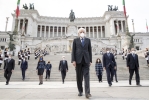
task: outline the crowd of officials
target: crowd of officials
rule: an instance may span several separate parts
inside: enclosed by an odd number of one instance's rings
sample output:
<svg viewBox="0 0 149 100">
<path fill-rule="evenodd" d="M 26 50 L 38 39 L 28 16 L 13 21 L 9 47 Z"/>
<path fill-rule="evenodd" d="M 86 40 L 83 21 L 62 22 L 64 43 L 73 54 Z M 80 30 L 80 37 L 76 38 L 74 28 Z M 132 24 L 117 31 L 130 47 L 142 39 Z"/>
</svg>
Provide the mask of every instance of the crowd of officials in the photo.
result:
<svg viewBox="0 0 149 100">
<path fill-rule="evenodd" d="M 34 51 L 35 59 L 39 59 L 36 69 L 39 76 L 39 85 L 43 84 L 43 74 L 44 70 L 46 70 L 46 74 L 45 79 L 50 79 L 50 76 L 52 65 L 49 60 L 47 63 L 43 60 L 45 59 L 42 57 L 47 55 L 47 51 L 45 50 L 38 49 Z M 20 50 L 20 52 L 18 52 L 18 66 L 19 64 L 22 72 L 22 80 L 25 80 L 25 72 L 28 68 L 28 60 L 30 60 L 30 56 L 31 54 L 29 49 L 25 50 Z M 99 58 L 96 59 L 95 66 L 96 75 L 97 75 L 99 82 L 102 82 L 102 77 L 104 69 L 104 55 L 106 53 L 102 53 L 106 50 L 102 49 L 101 54 L 103 54 L 103 58 L 102 60 Z M 68 71 L 68 67 L 67 60 L 65 60 L 65 56 L 62 56 L 62 59 L 59 64 L 59 71 L 61 71 L 62 79 L 63 84 L 64 82 L 64 80 Z M 9 53 L 7 48 L 6 48 L 3 55 L 5 57 L 2 57 L 2 53 L 0 51 L 0 66 L 1 68 L 3 62 L 4 64 L 4 69 L 5 69 L 7 62 L 6 62 L 8 59 L 10 63 L 11 56 Z M 114 65 L 116 68 L 112 69 L 114 70 L 110 72 L 112 73 L 107 74 L 108 78 L 107 76 L 108 83 L 112 85 L 111 83 L 112 82 L 113 82 L 113 78 L 115 75 L 115 81 L 118 82 L 117 77 L 117 66 L 115 59 L 113 62 L 115 62 L 115 65 Z M 128 55 L 132 53 L 130 50 L 126 50 L 125 52 L 123 48 L 122 53 L 122 57 L 123 61 L 125 58 L 127 62 L 128 56 Z M 110 49 L 111 48 L 106 48 L 108 53 L 112 55 L 113 55 L 113 59 L 114 59 L 118 58 L 116 57 L 117 55 L 116 50 Z M 9 82 L 11 75 L 12 74 L 7 71 L 6 71 L 4 76 L 5 76 L 6 80 L 7 78 L 6 84 L 9 84 Z M 148 61 L 149 56 L 149 52 L 147 48 L 144 54 L 147 61 L 147 66 L 149 63 L 149 59 Z M 131 76 L 129 80 L 131 80 L 131 79 L 133 71 L 129 73 L 131 74 Z M 13 68 L 14 70 L 14 65 L 13 63 L 12 70 Z M 14 61 L 13 59 L 11 62 L 14 63 Z M 131 81 L 129 82 L 131 85 Z M 111 80 L 111 82 L 110 82 L 109 80 Z M 135 54 L 135 49 L 134 52 Z M 110 70 L 112 70 L 111 68 Z M 103 63 L 102 61 L 103 60 Z M 137 71 L 136 72 L 137 74 Z M 139 75 L 138 76 L 139 78 Z M 138 82 L 139 84 L 139 81 Z"/>
</svg>

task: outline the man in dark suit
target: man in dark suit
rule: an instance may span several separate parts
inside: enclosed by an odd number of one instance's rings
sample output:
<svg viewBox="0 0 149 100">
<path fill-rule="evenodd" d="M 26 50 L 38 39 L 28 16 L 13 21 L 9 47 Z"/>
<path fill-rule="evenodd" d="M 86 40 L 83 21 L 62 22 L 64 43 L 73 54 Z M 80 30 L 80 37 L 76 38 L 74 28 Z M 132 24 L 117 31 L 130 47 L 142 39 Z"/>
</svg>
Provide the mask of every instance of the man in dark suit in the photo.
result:
<svg viewBox="0 0 149 100">
<path fill-rule="evenodd" d="M 5 59 L 4 68 L 4 76 L 6 79 L 6 85 L 10 84 L 9 83 L 10 78 L 13 71 L 15 67 L 15 60 L 11 58 L 11 55 L 9 53 L 9 57 L 6 61 Z"/>
<path fill-rule="evenodd" d="M 106 71 L 107 75 L 107 80 L 110 87 L 112 84 L 113 77 L 114 73 L 114 69 L 116 69 L 116 64 L 115 59 L 113 54 L 109 52 L 111 51 L 108 51 L 111 49 L 107 48 L 106 50 L 108 52 L 103 55 L 103 66 Z"/>
<path fill-rule="evenodd" d="M 60 61 L 59 66 L 59 71 L 61 71 L 62 79 L 63 84 L 64 84 L 64 80 L 66 76 L 66 72 L 68 72 L 68 65 L 66 59 L 65 61 L 65 56 L 62 57 L 63 60 Z"/>
<path fill-rule="evenodd" d="M 133 47 L 131 50 L 131 52 L 132 53 L 128 54 L 127 59 L 127 66 L 129 70 L 130 75 L 129 78 L 129 83 L 131 86 L 131 82 L 133 75 L 134 71 L 136 75 L 136 85 L 141 86 L 140 83 L 139 69 L 139 63 L 138 56 L 139 55 L 135 54 L 135 51 Z"/>
<path fill-rule="evenodd" d="M 76 69 L 76 73 L 77 85 L 79 93 L 78 96 L 82 96 L 83 90 L 82 84 L 83 78 L 84 75 L 85 87 L 84 85 L 85 89 L 85 94 L 86 98 L 87 98 L 91 97 L 90 90 L 90 76 L 89 69 L 91 68 L 89 68 L 92 62 L 92 52 L 91 43 L 90 39 L 85 37 L 86 32 L 84 28 L 80 28 L 78 31 L 78 33 L 79 37 L 75 39 L 74 38 L 72 49 L 72 59 L 73 67 L 74 65 Z"/>
<path fill-rule="evenodd" d="M 28 59 L 24 57 L 23 59 L 20 67 L 22 71 L 22 79 L 24 82 L 25 78 L 25 73 L 28 68 L 28 62 L 25 60 Z"/>
</svg>

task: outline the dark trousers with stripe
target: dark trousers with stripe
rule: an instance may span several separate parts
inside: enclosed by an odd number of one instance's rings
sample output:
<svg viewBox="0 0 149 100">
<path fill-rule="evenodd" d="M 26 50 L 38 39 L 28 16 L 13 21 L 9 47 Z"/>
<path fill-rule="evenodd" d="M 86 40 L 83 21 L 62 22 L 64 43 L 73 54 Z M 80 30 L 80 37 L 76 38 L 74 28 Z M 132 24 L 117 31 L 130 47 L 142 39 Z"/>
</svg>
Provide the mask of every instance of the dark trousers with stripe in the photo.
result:
<svg viewBox="0 0 149 100">
<path fill-rule="evenodd" d="M 85 95 L 90 94 L 90 77 L 89 68 L 90 64 L 89 63 L 85 63 L 85 59 L 83 58 L 80 64 L 76 64 L 76 74 L 77 84 L 78 90 L 81 94 L 83 91 L 82 83 L 83 79 L 83 75 L 84 77 L 84 83 L 85 87 L 84 85 L 85 89 L 85 94 L 87 94 Z"/>
</svg>

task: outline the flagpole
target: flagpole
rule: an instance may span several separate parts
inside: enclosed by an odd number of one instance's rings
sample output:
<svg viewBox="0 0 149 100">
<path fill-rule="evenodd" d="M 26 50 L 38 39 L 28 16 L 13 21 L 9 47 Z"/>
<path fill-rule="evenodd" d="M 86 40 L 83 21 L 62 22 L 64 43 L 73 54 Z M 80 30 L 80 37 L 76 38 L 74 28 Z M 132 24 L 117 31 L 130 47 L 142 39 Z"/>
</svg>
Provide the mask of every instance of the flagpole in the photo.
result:
<svg viewBox="0 0 149 100">
<path fill-rule="evenodd" d="M 148 29 L 147 18 L 146 20 L 146 27 L 148 33 Z"/>
</svg>

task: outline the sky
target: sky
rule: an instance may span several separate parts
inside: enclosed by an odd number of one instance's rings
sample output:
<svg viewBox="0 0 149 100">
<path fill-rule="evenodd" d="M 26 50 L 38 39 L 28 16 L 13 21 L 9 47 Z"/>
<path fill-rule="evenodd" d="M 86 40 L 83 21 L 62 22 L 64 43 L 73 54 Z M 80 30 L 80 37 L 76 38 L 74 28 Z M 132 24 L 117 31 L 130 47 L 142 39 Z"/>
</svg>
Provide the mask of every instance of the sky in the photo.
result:
<svg viewBox="0 0 149 100">
<path fill-rule="evenodd" d="M 103 16 L 104 12 L 108 10 L 108 6 L 106 5 L 115 5 L 119 7 L 119 11 L 123 11 L 123 9 L 122 0 L 20 0 L 20 9 L 24 9 L 22 7 L 25 2 L 28 6 L 30 2 L 31 3 L 34 3 L 35 9 L 38 10 L 39 14 L 42 16 L 62 17 L 68 17 L 71 9 L 75 12 L 75 16 L 78 17 L 99 17 Z M 134 19 L 135 32 L 147 32 L 146 25 L 146 18 L 149 26 L 149 0 L 125 0 L 126 6 L 127 15 L 129 15 L 128 24 L 129 22 L 129 31 L 131 32 L 133 31 L 131 18 L 132 19 Z M 11 14 L 13 13 L 17 6 L 17 0 L 0 0 L 0 31 L 5 31 L 6 21 L 6 17 L 9 17 L 8 26 L 7 31 L 11 31 L 12 25 L 12 16 Z"/>
</svg>

